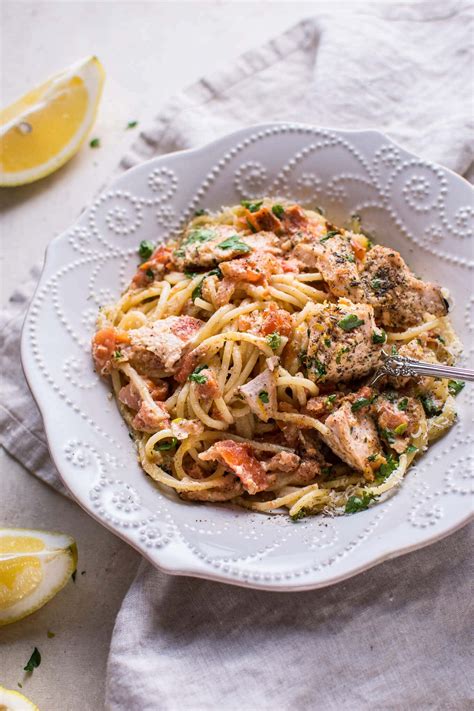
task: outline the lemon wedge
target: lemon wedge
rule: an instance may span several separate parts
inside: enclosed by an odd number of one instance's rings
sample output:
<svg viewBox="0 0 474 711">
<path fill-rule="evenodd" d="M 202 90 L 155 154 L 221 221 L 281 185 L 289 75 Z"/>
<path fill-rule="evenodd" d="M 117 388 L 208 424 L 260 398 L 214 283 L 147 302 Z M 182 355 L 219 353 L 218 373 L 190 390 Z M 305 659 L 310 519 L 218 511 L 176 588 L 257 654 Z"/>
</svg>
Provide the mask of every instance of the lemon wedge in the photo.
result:
<svg viewBox="0 0 474 711">
<path fill-rule="evenodd" d="M 16 691 L 7 689 L 1 686 L 0 687 L 0 711 L 39 711 L 38 707 L 26 697 L 22 694 Z"/>
<path fill-rule="evenodd" d="M 14 622 L 30 614 L 48 602 L 68 581 L 77 566 L 77 548 L 74 539 L 67 535 L 59 533 L 22 529 L 0 529 L 0 626 Z"/>
<path fill-rule="evenodd" d="M 0 186 L 11 186 L 27 184 L 46 176 L 59 168 L 75 154 L 86 137 L 94 122 L 103 86 L 104 72 L 101 64 L 96 57 L 88 57 L 52 77 L 0 112 Z"/>
</svg>

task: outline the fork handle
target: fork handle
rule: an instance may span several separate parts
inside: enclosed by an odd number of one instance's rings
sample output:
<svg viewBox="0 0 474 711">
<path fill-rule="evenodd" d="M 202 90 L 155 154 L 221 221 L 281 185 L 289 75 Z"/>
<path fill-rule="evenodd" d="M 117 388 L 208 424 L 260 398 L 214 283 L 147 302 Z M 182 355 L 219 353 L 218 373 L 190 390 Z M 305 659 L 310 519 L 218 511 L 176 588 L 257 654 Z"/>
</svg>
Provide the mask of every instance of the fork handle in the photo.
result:
<svg viewBox="0 0 474 711">
<path fill-rule="evenodd" d="M 442 364 L 436 364 L 424 362 L 396 355 L 387 355 L 380 369 L 376 375 L 377 380 L 383 375 L 388 375 L 394 377 L 402 376 L 407 377 L 426 376 L 455 379 L 460 379 L 466 381 L 474 381 L 474 370 L 450 366 Z"/>
</svg>

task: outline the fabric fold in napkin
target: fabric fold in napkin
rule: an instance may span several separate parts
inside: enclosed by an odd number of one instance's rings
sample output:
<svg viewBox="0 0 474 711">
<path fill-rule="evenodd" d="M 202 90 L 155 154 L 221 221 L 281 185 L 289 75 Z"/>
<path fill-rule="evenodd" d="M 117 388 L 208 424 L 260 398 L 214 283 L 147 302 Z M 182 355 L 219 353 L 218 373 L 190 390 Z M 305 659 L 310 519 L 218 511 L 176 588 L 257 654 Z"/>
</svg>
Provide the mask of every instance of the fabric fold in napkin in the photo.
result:
<svg viewBox="0 0 474 711">
<path fill-rule="evenodd" d="M 173 711 L 281 709 L 466 709 L 470 701 L 466 663 L 469 647 L 469 531 L 464 529 L 446 540 L 327 589 L 291 595 L 251 591 L 195 579 L 167 577 L 143 562 L 117 619 L 108 662 L 107 708 L 117 711 Z M 260 48 L 242 55 L 235 65 L 193 85 L 167 104 L 120 162 L 121 171 L 157 155 L 201 145 L 241 126 L 273 120 L 296 120 L 335 128 L 378 128 L 412 151 L 465 175 L 472 165 L 472 4 L 457 2 L 431 2 L 411 4 L 325 4 L 316 15 Z M 49 456 L 41 419 L 24 379 L 19 361 L 21 325 L 37 276 L 13 295 L 0 317 L 0 361 L 3 380 L 0 407 L 1 442 L 10 453 L 39 478 L 65 493 Z"/>
</svg>

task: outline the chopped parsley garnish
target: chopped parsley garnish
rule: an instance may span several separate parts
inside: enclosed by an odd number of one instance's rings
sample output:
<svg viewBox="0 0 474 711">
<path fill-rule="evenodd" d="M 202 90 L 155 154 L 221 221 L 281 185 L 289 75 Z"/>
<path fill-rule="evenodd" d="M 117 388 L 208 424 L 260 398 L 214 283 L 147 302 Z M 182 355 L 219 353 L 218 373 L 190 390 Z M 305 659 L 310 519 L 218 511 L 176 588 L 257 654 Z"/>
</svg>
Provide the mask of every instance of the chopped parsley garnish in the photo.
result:
<svg viewBox="0 0 474 711">
<path fill-rule="evenodd" d="M 437 336 L 436 334 L 436 339 L 440 341 L 443 344 L 447 343 L 446 342 L 444 338 L 442 336 L 438 334 Z"/>
<path fill-rule="evenodd" d="M 176 437 L 171 437 L 167 440 L 158 441 L 154 446 L 154 449 L 158 451 L 166 451 L 176 447 L 178 441 Z"/>
<path fill-rule="evenodd" d="M 381 332 L 380 334 L 374 331 L 372 333 L 372 343 L 377 344 L 381 344 L 385 343 L 387 337 L 386 333 L 382 328 L 381 330 L 380 328 Z"/>
<path fill-rule="evenodd" d="M 174 250 L 173 255 L 174 257 L 179 258 L 184 258 L 185 256 L 185 250 L 181 248 Z"/>
<path fill-rule="evenodd" d="M 322 238 L 320 239 L 320 243 L 323 243 L 327 241 L 333 237 L 341 233 L 337 230 L 330 230 L 332 231 L 328 231 L 326 235 Z"/>
<path fill-rule="evenodd" d="M 382 288 L 383 284 L 382 280 L 377 278 L 375 278 L 371 280 L 371 286 L 373 290 L 377 292 L 378 291 Z"/>
<path fill-rule="evenodd" d="M 214 231 L 209 229 L 203 228 L 197 228 L 190 231 L 189 235 L 183 240 L 182 245 L 187 246 L 191 244 L 202 243 L 208 241 L 214 237 L 215 237 Z"/>
<path fill-rule="evenodd" d="M 355 259 L 354 255 L 348 254 L 350 255 L 346 255 L 346 259 L 348 262 L 355 263 Z"/>
<path fill-rule="evenodd" d="M 279 333 L 275 332 L 268 335 L 267 334 L 266 340 L 271 349 L 274 351 L 278 350 L 281 344 L 281 337 Z"/>
<path fill-rule="evenodd" d="M 380 430 L 380 434 L 383 439 L 389 444 L 393 444 L 395 441 L 395 436 L 393 431 L 389 429 L 385 428 L 381 428 Z"/>
<path fill-rule="evenodd" d="M 377 453 L 368 456 L 368 461 L 370 461 L 371 462 L 376 460 L 380 455 Z"/>
<path fill-rule="evenodd" d="M 381 465 L 375 475 L 376 482 L 381 482 L 386 480 L 398 466 L 398 460 L 390 454 L 386 459 L 386 462 Z"/>
<path fill-rule="evenodd" d="M 271 209 L 273 214 L 278 218 L 280 219 L 284 214 L 284 209 L 282 205 L 280 204 L 274 204 Z"/>
<path fill-rule="evenodd" d="M 263 200 L 259 201 L 251 202 L 253 201 L 241 200 L 241 205 L 247 209 L 252 213 L 257 212 L 263 204 Z"/>
<path fill-rule="evenodd" d="M 100 138 L 93 138 L 90 142 L 89 144 L 91 148 L 97 148 L 101 146 Z"/>
<path fill-rule="evenodd" d="M 352 330 L 357 327 L 364 324 L 366 322 L 360 319 L 354 314 L 348 314 L 342 319 L 338 322 L 338 326 L 347 332 Z"/>
<path fill-rule="evenodd" d="M 325 337 L 324 340 L 324 345 L 325 343 L 326 347 L 329 347 L 331 344 L 331 339 L 327 337 Z"/>
<path fill-rule="evenodd" d="M 250 247 L 239 239 L 238 235 L 234 235 L 221 242 L 218 247 L 225 250 L 230 249 L 244 254 L 251 251 L 251 247 Z"/>
<path fill-rule="evenodd" d="M 154 250 L 154 244 L 150 241 L 146 240 L 142 240 L 139 246 L 138 253 L 141 259 L 145 260 L 149 259 L 152 255 Z"/>
<path fill-rule="evenodd" d="M 296 522 L 304 518 L 309 514 L 303 506 L 298 512 L 293 515 L 290 516 L 292 522 Z"/>
<path fill-rule="evenodd" d="M 250 221 L 249 219 L 246 219 L 247 226 L 248 226 L 252 233 L 256 233 L 257 231 L 257 230 L 254 226 Z"/>
<path fill-rule="evenodd" d="M 369 405 L 372 403 L 372 400 L 368 398 L 362 397 L 360 398 L 359 398 L 353 403 L 351 407 L 351 411 L 355 413 L 356 412 L 360 410 L 360 409 Z"/>
<path fill-rule="evenodd" d="M 319 206 L 316 206 L 312 209 L 314 209 L 314 211 L 323 216 L 324 216 L 325 212 L 324 209 Z"/>
<path fill-rule="evenodd" d="M 421 395 L 420 398 L 425 412 L 428 417 L 439 415 L 441 412 L 443 408 L 439 407 L 430 395 Z"/>
<path fill-rule="evenodd" d="M 199 272 L 189 271 L 191 270 L 185 269 L 184 268 L 184 273 L 187 278 L 191 279 L 193 278 L 199 274 Z"/>
<path fill-rule="evenodd" d="M 373 494 L 369 494 L 365 493 L 361 496 L 350 496 L 346 504 L 345 509 L 345 513 L 349 513 L 353 514 L 367 509 L 372 500 L 378 498 Z"/>
<path fill-rule="evenodd" d="M 197 285 L 193 290 L 191 294 L 191 298 L 193 302 L 194 303 L 196 299 L 201 297 L 202 295 L 202 290 L 204 279 L 204 277 Z"/>
<path fill-rule="evenodd" d="M 316 371 L 319 377 L 321 377 L 325 375 L 327 371 L 325 365 L 317 359 L 315 358 L 314 357 L 312 366 Z"/>
<path fill-rule="evenodd" d="M 403 434 L 407 429 L 408 425 L 407 423 L 402 423 L 393 429 L 394 433 L 399 436 Z"/>
<path fill-rule="evenodd" d="M 418 451 L 418 448 L 415 446 L 411 444 L 406 448 L 405 452 L 406 454 L 410 453 L 414 453 L 414 452 Z"/>
<path fill-rule="evenodd" d="M 39 666 L 41 662 L 41 655 L 36 646 L 34 649 L 25 667 L 24 666 L 24 671 L 29 672 L 33 672 L 33 670 Z"/>
<path fill-rule="evenodd" d="M 404 398 L 398 402 L 398 409 L 402 411 L 406 411 L 408 406 L 408 398 L 404 397 L 406 398 Z"/>
<path fill-rule="evenodd" d="M 136 120 L 132 120 L 127 123 L 126 129 L 132 129 L 136 127 L 138 125 L 138 121 Z"/>
<path fill-rule="evenodd" d="M 154 279 L 154 273 L 152 269 L 147 269 L 145 272 L 146 276 L 150 279 Z"/>
<path fill-rule="evenodd" d="M 465 386 L 465 382 L 464 381 L 456 380 L 449 380 L 448 383 L 448 389 L 449 393 L 453 396 L 455 396 L 460 393 Z"/>
<path fill-rule="evenodd" d="M 329 406 L 327 407 L 332 408 L 337 397 L 337 394 L 330 394 L 326 399 L 326 406 Z"/>
<path fill-rule="evenodd" d="M 260 391 L 258 396 L 259 398 L 264 404 L 268 404 L 269 402 L 269 395 L 267 391 L 263 390 L 261 391 Z"/>
<path fill-rule="evenodd" d="M 397 355 L 398 353 L 397 349 L 395 345 L 392 345 L 391 350 L 391 355 Z"/>
<path fill-rule="evenodd" d="M 200 372 L 209 367 L 205 364 L 199 366 L 188 376 L 188 380 L 195 382 L 199 384 L 205 384 L 207 381 L 207 377 Z"/>
<path fill-rule="evenodd" d="M 207 214 L 207 210 L 203 208 L 200 208 L 194 212 L 194 216 L 197 217 L 203 216 Z"/>
<path fill-rule="evenodd" d="M 122 358 L 122 351 L 119 349 L 118 349 L 114 351 L 113 356 L 114 359 L 117 360 L 121 358 Z"/>
</svg>

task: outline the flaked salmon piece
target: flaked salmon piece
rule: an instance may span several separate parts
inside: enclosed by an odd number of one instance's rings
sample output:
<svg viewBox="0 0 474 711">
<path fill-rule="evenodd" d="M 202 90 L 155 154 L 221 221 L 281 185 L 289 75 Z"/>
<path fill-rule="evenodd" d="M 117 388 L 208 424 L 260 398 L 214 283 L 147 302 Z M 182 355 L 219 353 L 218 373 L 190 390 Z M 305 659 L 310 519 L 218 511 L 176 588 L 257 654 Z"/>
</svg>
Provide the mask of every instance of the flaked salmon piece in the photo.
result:
<svg viewBox="0 0 474 711">
<path fill-rule="evenodd" d="M 391 448 L 400 453 L 405 451 L 410 442 L 411 436 L 419 430 L 421 422 L 425 417 L 422 405 L 417 399 L 401 394 L 387 392 L 380 395 L 376 399 L 371 407 L 371 411 L 375 418 L 382 438 Z"/>
<path fill-rule="evenodd" d="M 180 492 L 179 494 L 182 499 L 187 500 L 191 500 L 213 502 L 219 502 L 228 501 L 244 493 L 242 484 L 238 478 L 232 475 L 225 476 L 225 482 L 218 487 L 211 489 L 207 489 L 199 491 Z"/>
<path fill-rule="evenodd" d="M 140 407 L 142 400 L 139 393 L 135 388 L 132 383 L 129 383 L 120 389 L 118 396 L 119 401 L 121 402 L 131 409 L 138 411 Z"/>
<path fill-rule="evenodd" d="M 159 402 L 153 404 L 153 407 L 150 403 L 142 401 L 139 409 L 132 422 L 132 426 L 137 430 L 152 433 L 158 429 L 162 429 L 168 427 L 170 422 L 168 413 L 163 403 Z"/>
<path fill-rule="evenodd" d="M 240 317 L 239 322 L 239 329 L 242 331 L 248 331 L 256 335 L 265 336 L 275 333 L 277 333 L 281 336 L 289 337 L 293 331 L 293 321 L 291 315 L 283 309 L 279 309 L 274 302 L 270 302 L 265 308 L 260 311 L 256 311 L 250 314 L 246 314 Z"/>
<path fill-rule="evenodd" d="M 210 368 L 205 368 L 199 372 L 200 380 L 206 379 L 202 382 L 196 383 L 196 388 L 198 399 L 211 400 L 221 397 L 222 394 L 216 377 L 214 371 Z"/>
<path fill-rule="evenodd" d="M 262 467 L 268 472 L 291 472 L 298 468 L 301 458 L 297 455 L 293 453 L 283 451 L 276 454 L 267 461 L 262 463 Z"/>
<path fill-rule="evenodd" d="M 345 394 L 338 392 L 325 395 L 319 395 L 311 398 L 307 401 L 304 412 L 309 415 L 318 418 L 323 418 L 337 408 Z"/>
<path fill-rule="evenodd" d="M 220 268 L 224 276 L 231 279 L 235 282 L 245 282 L 249 283 L 262 284 L 273 274 L 281 273 L 283 270 L 280 260 L 271 254 L 257 251 L 249 256 L 227 262 L 221 264 Z"/>
<path fill-rule="evenodd" d="M 128 359 L 138 371 L 147 375 L 152 375 L 157 372 L 167 375 L 173 374 L 177 370 L 177 365 L 184 354 L 187 344 L 199 330 L 203 326 L 203 322 L 190 316 L 171 316 L 161 320 L 157 321 L 151 326 L 146 326 L 128 331 L 132 348 L 128 351 Z"/>
<path fill-rule="evenodd" d="M 445 316 L 448 311 L 448 305 L 442 294 L 441 287 L 433 283 L 420 280 L 412 273 L 399 253 L 392 249 L 377 244 L 368 252 L 361 275 L 361 279 L 366 295 L 364 300 L 373 305 L 377 321 L 385 326 L 395 328 L 406 328 L 422 323 L 426 312 L 436 317 Z"/>
<path fill-rule="evenodd" d="M 288 481 L 288 485 L 306 485 L 314 481 L 317 477 L 321 476 L 321 463 L 318 459 L 308 458 L 301 462 L 301 463 L 295 470 L 291 472 L 291 477 Z"/>
<path fill-rule="evenodd" d="M 195 228 L 187 232 L 172 254 L 174 264 L 182 270 L 188 267 L 199 267 L 212 268 L 224 262 L 248 255 L 256 251 L 265 252 L 277 255 L 281 254 L 281 250 L 278 245 L 278 238 L 271 232 L 262 232 L 250 235 L 239 232 L 233 227 L 228 225 L 214 225 Z"/>
<path fill-rule="evenodd" d="M 328 303 L 317 305 L 314 314 L 309 321 L 310 334 L 307 354 L 303 355 L 302 362 L 307 369 L 308 377 L 314 381 L 345 382 L 365 376 L 378 366 L 383 343 L 376 342 L 384 339 L 382 333 L 375 324 L 373 309 L 370 305 L 353 303 L 341 298 L 337 304 Z"/>
<path fill-rule="evenodd" d="M 200 434 L 204 431 L 204 427 L 201 421 L 194 419 L 177 418 L 171 421 L 170 428 L 173 435 L 175 437 L 179 440 L 184 440 L 191 436 L 196 436 Z"/>
<path fill-rule="evenodd" d="M 309 215 L 298 205 L 294 205 L 285 207 L 283 215 L 280 219 L 284 232 L 290 235 L 298 235 L 298 239 L 317 238 L 321 238 L 327 231 L 327 221 L 323 216 L 316 213 Z"/>
<path fill-rule="evenodd" d="M 256 232 L 264 231 L 277 233 L 281 230 L 282 226 L 280 221 L 268 207 L 261 207 L 258 211 L 252 212 L 246 208 L 245 213 L 245 217 L 247 224 L 250 224 Z"/>
<path fill-rule="evenodd" d="M 216 275 L 212 275 L 204 278 L 202 285 L 202 298 L 210 303 L 214 301 L 217 307 L 220 307 L 229 303 L 233 296 L 237 285 L 233 279 L 225 277 L 220 280 Z"/>
<path fill-rule="evenodd" d="M 92 355 L 94 362 L 96 371 L 101 375 L 108 375 L 113 367 L 115 362 L 119 360 L 122 355 L 122 349 L 130 343 L 130 339 L 129 332 L 112 327 L 106 327 L 96 332 L 93 337 L 92 342 Z"/>
<path fill-rule="evenodd" d="M 332 295 L 338 297 L 345 297 L 357 302 L 364 301 L 364 290 L 361 283 L 354 250 L 349 237 L 339 233 L 332 235 L 330 231 L 320 238 L 313 239 L 309 242 L 302 241 L 295 246 L 292 255 L 300 261 L 304 267 L 320 272 Z"/>
<path fill-rule="evenodd" d="M 265 422 L 276 415 L 277 411 L 277 388 L 276 383 L 278 375 L 276 370 L 265 369 L 262 373 L 249 381 L 244 385 L 240 386 L 239 391 L 243 396 L 253 413 L 260 419 Z"/>
<path fill-rule="evenodd" d="M 155 279 L 162 276 L 167 266 L 171 266 L 171 258 L 172 252 L 170 247 L 161 244 L 154 252 L 150 259 L 140 265 L 132 280 L 131 285 L 132 288 L 143 288 L 151 285 Z"/>
<path fill-rule="evenodd" d="M 373 474 L 374 462 L 368 458 L 379 455 L 382 449 L 375 424 L 371 417 L 361 411 L 352 412 L 351 402 L 346 401 L 334 412 L 326 418 L 325 423 L 329 433 L 320 435 L 322 439 L 339 458 L 358 471 L 362 472 L 367 480 L 373 480 Z"/>
<path fill-rule="evenodd" d="M 254 455 L 252 447 L 247 444 L 239 443 L 232 440 L 224 440 L 216 443 L 207 450 L 199 454 L 199 458 L 204 461 L 217 461 L 230 470 L 240 479 L 244 488 L 248 493 L 253 494 L 266 490 L 275 480 L 275 476 L 266 473 L 262 465 Z"/>
</svg>

